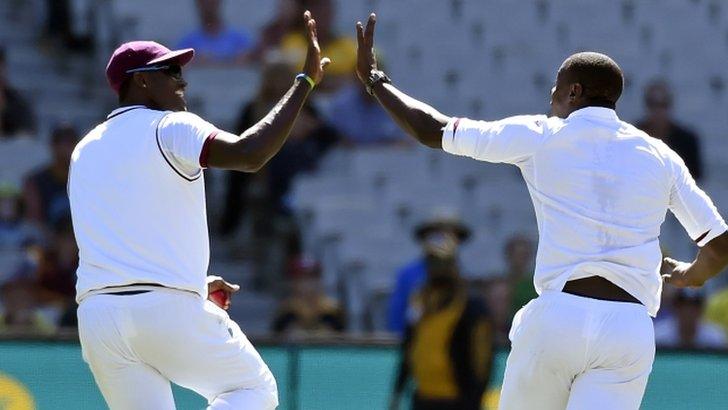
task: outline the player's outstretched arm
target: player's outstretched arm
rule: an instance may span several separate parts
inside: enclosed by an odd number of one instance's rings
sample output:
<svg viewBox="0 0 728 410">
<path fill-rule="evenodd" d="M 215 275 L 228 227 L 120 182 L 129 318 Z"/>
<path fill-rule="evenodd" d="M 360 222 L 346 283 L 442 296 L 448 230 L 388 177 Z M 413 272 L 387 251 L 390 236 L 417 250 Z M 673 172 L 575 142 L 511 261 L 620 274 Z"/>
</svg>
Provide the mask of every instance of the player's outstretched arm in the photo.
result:
<svg viewBox="0 0 728 410">
<path fill-rule="evenodd" d="M 697 287 L 701 286 L 709 279 L 713 277 L 724 269 L 728 264 L 728 231 L 713 239 L 700 249 L 695 259 L 692 263 L 682 262 L 669 258 L 664 258 L 662 271 L 665 282 L 678 287 Z"/>
<path fill-rule="evenodd" d="M 373 12 L 369 17 L 365 28 L 360 21 L 356 25 L 358 45 L 357 56 L 357 75 L 364 85 L 369 87 L 375 97 L 399 126 L 423 144 L 433 148 L 442 148 L 442 130 L 447 124 L 450 118 L 430 106 L 407 95 L 375 75 L 379 73 L 374 48 L 374 32 L 376 21 L 376 16 Z"/>
<path fill-rule="evenodd" d="M 311 90 L 322 80 L 325 67 L 331 62 L 327 57 L 322 57 L 317 38 L 316 22 L 307 10 L 304 14 L 304 21 L 307 28 L 308 46 L 307 55 L 302 74 L 307 77 L 298 76 L 294 84 L 268 114 L 252 127 L 243 132 L 240 136 L 227 133 L 221 133 L 210 143 L 207 166 L 249 172 L 255 172 L 264 166 L 280 149 L 286 140 L 293 125 Z"/>
</svg>

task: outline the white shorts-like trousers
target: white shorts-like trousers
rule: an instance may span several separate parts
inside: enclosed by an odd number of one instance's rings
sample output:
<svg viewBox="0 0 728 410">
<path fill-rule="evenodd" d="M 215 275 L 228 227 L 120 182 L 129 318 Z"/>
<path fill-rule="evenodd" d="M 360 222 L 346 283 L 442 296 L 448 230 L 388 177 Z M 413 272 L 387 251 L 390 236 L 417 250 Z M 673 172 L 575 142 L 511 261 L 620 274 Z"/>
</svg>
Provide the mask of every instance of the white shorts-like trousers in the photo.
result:
<svg viewBox="0 0 728 410">
<path fill-rule="evenodd" d="M 236 323 L 230 319 L 227 313 L 212 303 L 191 292 L 163 288 L 158 290 L 132 295 L 92 295 L 81 301 L 78 310 L 79 332 L 83 355 L 104 398 L 111 410 L 163 410 L 175 408 L 170 381 L 206 397 L 210 410 L 237 409 L 263 410 L 274 409 L 278 404 L 276 381 L 268 367 Z"/>
<path fill-rule="evenodd" d="M 512 346 L 507 361 L 499 408 L 503 410 L 549 409 L 560 410 L 626 410 L 639 409 L 654 359 L 655 349 L 653 325 L 645 307 L 635 303 L 604 301 L 553 291 L 546 291 L 521 309 L 514 318 L 510 334 Z"/>
</svg>

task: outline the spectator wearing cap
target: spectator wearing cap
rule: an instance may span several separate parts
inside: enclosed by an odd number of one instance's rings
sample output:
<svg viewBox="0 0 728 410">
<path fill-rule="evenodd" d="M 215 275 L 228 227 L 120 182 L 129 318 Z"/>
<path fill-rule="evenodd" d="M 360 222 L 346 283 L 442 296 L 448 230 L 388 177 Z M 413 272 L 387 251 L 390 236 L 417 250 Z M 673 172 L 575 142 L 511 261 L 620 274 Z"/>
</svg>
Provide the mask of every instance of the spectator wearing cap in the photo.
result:
<svg viewBox="0 0 728 410">
<path fill-rule="evenodd" d="M 177 44 L 177 48 L 194 48 L 196 53 L 195 64 L 205 65 L 236 64 L 245 62 L 247 52 L 253 47 L 253 41 L 247 32 L 236 30 L 227 26 L 222 18 L 220 10 L 222 0 L 196 0 L 197 9 L 200 19 L 201 27 L 185 35 Z"/>
<path fill-rule="evenodd" d="M 329 297 L 323 292 L 321 282 L 321 267 L 317 261 L 307 256 L 303 256 L 291 260 L 288 267 L 288 272 L 290 288 L 286 297 L 281 301 L 272 324 L 272 331 L 277 335 L 300 336 L 321 336 L 342 332 L 345 327 L 345 320 L 343 311 L 337 301 Z"/>
<path fill-rule="evenodd" d="M 680 289 L 676 294 L 673 300 L 673 315 L 655 323 L 655 337 L 656 345 L 662 347 L 693 349 L 722 349 L 728 347 L 726 335 L 721 328 L 702 319 L 704 311 L 705 299 L 701 291 L 693 289 Z"/>
<path fill-rule="evenodd" d="M 51 135 L 50 144 L 52 157 L 51 162 L 26 178 L 23 190 L 23 197 L 26 219 L 44 232 L 50 231 L 50 227 L 59 222 L 66 216 L 70 214 L 70 206 L 66 187 L 68 178 L 70 160 L 73 150 L 79 139 L 78 133 L 72 125 L 64 123 L 56 126 Z"/>
<path fill-rule="evenodd" d="M 637 127 L 643 130 L 652 137 L 662 140 L 682 158 L 694 179 L 699 182 L 703 176 L 703 162 L 700 149 L 700 141 L 698 135 L 677 122 L 674 118 L 672 109 L 674 101 L 673 94 L 668 83 L 663 79 L 656 79 L 647 84 L 644 90 L 644 103 L 646 114 L 644 118 L 636 123 Z"/>
<path fill-rule="evenodd" d="M 10 85 L 7 75 L 6 55 L 5 48 L 0 45 L 0 139 L 13 137 L 18 135 L 34 133 L 36 128 L 35 120 L 35 116 L 31 107 L 24 97 L 15 89 Z"/>
<path fill-rule="evenodd" d="M 449 215 L 436 215 L 415 227 L 414 236 L 422 250 L 422 256 L 399 270 L 397 276 L 395 288 L 390 298 L 388 314 L 388 330 L 401 335 L 405 332 L 407 308 L 412 294 L 421 287 L 427 277 L 428 263 L 428 257 L 447 244 L 454 244 L 453 250 L 456 259 L 460 245 L 468 240 L 470 236 L 470 230 L 459 218 Z"/>
<path fill-rule="evenodd" d="M 408 307 L 407 324 L 402 344 L 400 365 L 394 388 L 394 394 L 390 403 L 390 409 L 397 409 L 408 380 L 414 380 L 415 390 L 411 409 L 416 410 L 481 410 L 483 398 L 490 376 L 493 353 L 493 327 L 488 310 L 480 295 L 470 292 L 460 275 L 455 253 L 459 242 L 455 236 L 443 234 L 429 250 L 425 258 L 427 267 L 426 282 L 412 296 Z"/>
</svg>

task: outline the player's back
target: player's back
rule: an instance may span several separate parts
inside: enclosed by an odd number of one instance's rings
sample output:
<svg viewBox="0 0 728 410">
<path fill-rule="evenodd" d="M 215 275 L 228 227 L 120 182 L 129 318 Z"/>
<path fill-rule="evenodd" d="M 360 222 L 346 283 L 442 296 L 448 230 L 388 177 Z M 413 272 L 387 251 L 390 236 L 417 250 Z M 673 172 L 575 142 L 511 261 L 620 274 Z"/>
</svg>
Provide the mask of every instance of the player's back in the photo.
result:
<svg viewBox="0 0 728 410">
<path fill-rule="evenodd" d="M 561 289 L 566 281 L 595 275 L 604 277 L 640 299 L 650 310 L 656 312 L 661 281 L 657 271 L 662 260 L 658 238 L 672 195 L 676 173 L 681 161 L 664 143 L 648 136 L 637 128 L 618 119 L 613 110 L 592 109 L 590 115 L 573 115 L 564 120 L 550 117 L 543 141 L 530 160 L 520 165 L 533 200 L 539 225 L 540 239 L 535 282 L 540 289 Z"/>
<path fill-rule="evenodd" d="M 157 126 L 166 113 L 138 106 L 116 109 L 106 121 L 87 134 L 77 146 L 72 156 L 69 180 L 69 192 L 75 233 L 79 247 L 80 262 L 78 271 L 77 298 L 82 298 L 87 292 L 105 287 L 126 285 L 136 283 L 155 283 L 205 294 L 205 278 L 209 257 L 209 244 L 205 210 L 204 183 L 201 172 L 196 178 L 188 178 L 173 168 L 163 153 L 158 141 Z"/>
</svg>

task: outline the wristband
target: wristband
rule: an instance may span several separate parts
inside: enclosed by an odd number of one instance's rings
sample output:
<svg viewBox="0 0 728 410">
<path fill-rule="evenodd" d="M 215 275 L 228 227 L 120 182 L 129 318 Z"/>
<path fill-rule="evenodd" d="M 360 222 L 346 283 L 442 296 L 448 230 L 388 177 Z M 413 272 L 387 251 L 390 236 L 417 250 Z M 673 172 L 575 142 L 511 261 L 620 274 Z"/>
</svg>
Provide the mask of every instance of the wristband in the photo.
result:
<svg viewBox="0 0 728 410">
<path fill-rule="evenodd" d="M 302 79 L 306 81 L 307 81 L 310 86 L 310 87 L 312 90 L 315 86 L 316 85 L 313 79 L 306 74 L 304 73 L 298 73 L 300 74 L 296 75 L 295 79 L 299 80 Z"/>
<path fill-rule="evenodd" d="M 371 95 L 374 96 L 374 91 L 373 89 L 375 85 L 381 82 L 384 83 L 391 83 L 391 79 L 382 71 L 378 70 L 372 70 L 369 74 L 365 84 L 366 91 Z"/>
</svg>

